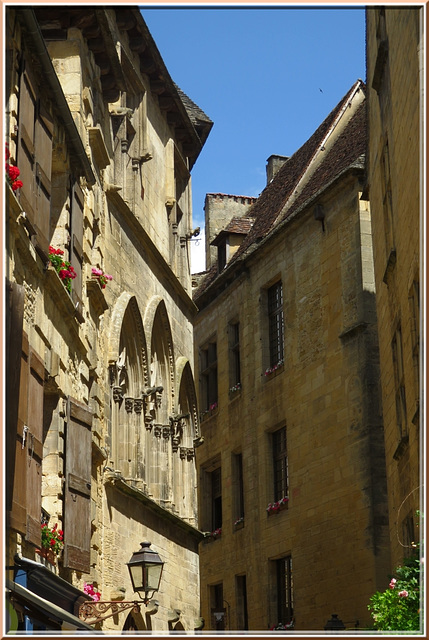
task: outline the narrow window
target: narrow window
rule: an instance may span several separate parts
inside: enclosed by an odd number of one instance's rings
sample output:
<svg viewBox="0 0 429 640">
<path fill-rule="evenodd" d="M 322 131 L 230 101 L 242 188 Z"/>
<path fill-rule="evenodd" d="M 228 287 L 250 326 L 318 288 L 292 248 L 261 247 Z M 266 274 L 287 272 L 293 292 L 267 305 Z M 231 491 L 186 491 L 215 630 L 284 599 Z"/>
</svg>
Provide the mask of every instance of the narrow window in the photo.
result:
<svg viewBox="0 0 429 640">
<path fill-rule="evenodd" d="M 211 474 L 212 516 L 212 529 L 213 531 L 222 527 L 222 496 L 221 473 L 221 467 L 215 469 Z"/>
<path fill-rule="evenodd" d="M 288 496 L 288 469 L 287 446 L 286 427 L 283 427 L 272 434 L 273 465 L 274 485 L 274 500 L 277 501 L 284 497 Z"/>
<path fill-rule="evenodd" d="M 239 323 L 231 323 L 229 326 L 229 340 L 230 362 L 230 389 L 238 389 L 241 385 L 240 354 L 240 338 Z"/>
<path fill-rule="evenodd" d="M 404 376 L 402 340 L 401 326 L 398 324 L 392 343 L 392 351 L 395 385 L 396 409 L 399 438 L 405 437 L 407 431 L 407 415 L 406 400 Z"/>
<path fill-rule="evenodd" d="M 268 289 L 268 319 L 269 323 L 268 327 L 269 333 L 269 363 L 272 368 L 282 362 L 284 357 L 284 327 L 283 298 L 282 283 L 279 282 Z"/>
<path fill-rule="evenodd" d="M 284 625 L 290 624 L 293 619 L 293 589 L 292 566 L 292 560 L 291 556 L 287 556 L 276 561 L 277 569 L 277 592 L 278 614 L 278 622 Z"/>
<path fill-rule="evenodd" d="M 415 545 L 415 540 L 414 521 L 411 513 L 409 513 L 402 523 L 402 540 L 404 555 L 409 557 L 413 552 Z"/>
<path fill-rule="evenodd" d="M 242 575 L 240 576 L 236 576 L 236 595 L 237 617 L 237 630 L 248 630 L 248 615 L 247 594 L 246 575 Z"/>
<path fill-rule="evenodd" d="M 240 522 L 244 520 L 244 502 L 243 479 L 243 459 L 241 453 L 237 454 L 233 454 L 232 461 L 233 487 L 233 522 L 238 524 Z"/>
<path fill-rule="evenodd" d="M 203 410 L 208 410 L 216 405 L 217 405 L 218 394 L 217 383 L 217 349 L 216 342 L 212 342 L 200 350 L 201 373 L 202 395 L 202 406 Z"/>
<path fill-rule="evenodd" d="M 211 606 L 212 624 L 212 628 L 216 630 L 226 630 L 226 611 L 223 605 L 224 604 L 223 597 L 223 586 L 221 582 L 220 584 L 214 585 L 210 587 L 210 600 Z"/>
</svg>

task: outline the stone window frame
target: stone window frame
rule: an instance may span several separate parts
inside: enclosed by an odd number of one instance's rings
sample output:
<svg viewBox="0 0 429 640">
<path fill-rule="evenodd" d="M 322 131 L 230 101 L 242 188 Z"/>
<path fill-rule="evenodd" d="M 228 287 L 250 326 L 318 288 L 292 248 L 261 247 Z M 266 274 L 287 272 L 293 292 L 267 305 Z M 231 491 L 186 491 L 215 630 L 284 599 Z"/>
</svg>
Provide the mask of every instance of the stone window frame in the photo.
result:
<svg viewBox="0 0 429 640">
<path fill-rule="evenodd" d="M 281 278 L 268 287 L 266 291 L 266 310 L 268 322 L 268 363 L 270 367 L 274 367 L 284 360 L 284 340 L 285 336 L 284 327 L 284 322 L 283 287 Z"/>
<path fill-rule="evenodd" d="M 216 336 L 213 336 L 202 345 L 199 350 L 200 370 L 201 404 L 202 411 L 209 411 L 213 404 L 217 406 L 218 398 L 218 381 L 217 376 L 218 372 L 217 359 L 217 345 Z"/>
</svg>

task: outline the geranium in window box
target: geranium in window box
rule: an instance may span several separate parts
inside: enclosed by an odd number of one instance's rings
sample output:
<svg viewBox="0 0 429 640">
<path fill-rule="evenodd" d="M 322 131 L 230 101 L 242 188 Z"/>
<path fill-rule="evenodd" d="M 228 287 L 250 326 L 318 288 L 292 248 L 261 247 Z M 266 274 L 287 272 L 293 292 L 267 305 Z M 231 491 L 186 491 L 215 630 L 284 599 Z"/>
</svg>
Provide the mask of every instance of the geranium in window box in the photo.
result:
<svg viewBox="0 0 429 640">
<path fill-rule="evenodd" d="M 234 530 L 236 530 L 240 529 L 244 527 L 244 516 L 241 516 L 241 517 L 234 521 Z"/>
<path fill-rule="evenodd" d="M 289 497 L 285 496 L 278 501 L 273 503 L 269 503 L 266 509 L 266 510 L 269 516 L 280 511 L 288 508 Z"/>
<path fill-rule="evenodd" d="M 229 391 L 230 396 L 233 396 L 237 394 L 241 391 L 241 382 L 238 382 L 230 388 Z"/>
<path fill-rule="evenodd" d="M 51 246 L 49 248 L 49 258 L 50 262 L 54 268 L 68 292 L 71 293 L 71 284 L 72 280 L 76 278 L 76 274 L 74 269 L 70 262 L 64 259 L 64 251 L 58 248 Z"/>
<path fill-rule="evenodd" d="M 284 363 L 284 362 L 283 358 L 276 363 L 276 364 L 271 367 L 269 367 L 265 370 L 264 374 L 266 377 L 271 375 L 283 367 Z"/>
</svg>

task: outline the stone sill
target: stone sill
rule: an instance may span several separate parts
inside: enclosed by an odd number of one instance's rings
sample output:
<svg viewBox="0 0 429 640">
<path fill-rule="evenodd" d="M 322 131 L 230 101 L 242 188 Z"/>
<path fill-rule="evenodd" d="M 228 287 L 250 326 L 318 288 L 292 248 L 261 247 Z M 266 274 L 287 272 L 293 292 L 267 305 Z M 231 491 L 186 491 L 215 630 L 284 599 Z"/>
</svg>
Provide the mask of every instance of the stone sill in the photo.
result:
<svg viewBox="0 0 429 640">
<path fill-rule="evenodd" d="M 100 315 L 109 308 L 105 298 L 103 291 L 99 283 L 98 279 L 88 279 L 86 282 L 86 290 L 88 298 L 91 303 L 96 311 Z"/>
<path fill-rule="evenodd" d="M 409 436 L 407 435 L 403 435 L 405 436 L 402 436 L 394 453 L 392 457 L 396 460 L 399 460 L 405 452 L 406 449 L 408 445 L 409 440 Z"/>
<path fill-rule="evenodd" d="M 211 418 L 216 416 L 218 414 L 219 410 L 218 406 L 216 409 L 210 410 L 202 415 L 200 415 L 200 423 L 206 422 L 207 421 Z"/>
</svg>

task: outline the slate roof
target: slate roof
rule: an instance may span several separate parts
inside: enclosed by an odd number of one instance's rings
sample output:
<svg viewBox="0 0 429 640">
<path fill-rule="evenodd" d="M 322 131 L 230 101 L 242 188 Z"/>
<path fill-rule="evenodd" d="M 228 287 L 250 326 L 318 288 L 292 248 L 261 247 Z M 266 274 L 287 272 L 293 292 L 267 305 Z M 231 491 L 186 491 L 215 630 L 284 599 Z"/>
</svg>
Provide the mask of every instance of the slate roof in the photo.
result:
<svg viewBox="0 0 429 640">
<path fill-rule="evenodd" d="M 351 167 L 362 168 L 366 145 L 366 110 L 365 101 L 362 102 L 342 133 L 337 139 L 296 199 L 286 206 L 289 199 L 295 191 L 301 179 L 331 128 L 354 93 L 356 89 L 365 91 L 365 84 L 359 79 L 308 140 L 284 163 L 256 201 L 247 212 L 246 217 L 254 219 L 254 223 L 240 247 L 219 276 L 225 278 L 228 270 L 233 268 L 237 261 L 253 250 L 265 237 L 276 230 L 280 223 L 291 217 L 307 202 Z M 218 275 L 217 264 L 214 264 L 201 281 L 193 296 L 194 300 L 198 305 L 198 300 L 216 279 Z"/>
<path fill-rule="evenodd" d="M 213 126 L 213 121 L 206 115 L 204 111 L 189 98 L 180 88 L 175 82 L 174 85 L 192 123 L 199 136 L 203 146 Z"/>
</svg>

